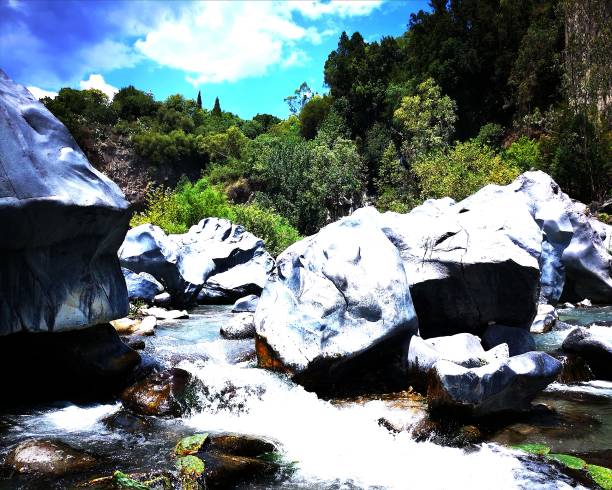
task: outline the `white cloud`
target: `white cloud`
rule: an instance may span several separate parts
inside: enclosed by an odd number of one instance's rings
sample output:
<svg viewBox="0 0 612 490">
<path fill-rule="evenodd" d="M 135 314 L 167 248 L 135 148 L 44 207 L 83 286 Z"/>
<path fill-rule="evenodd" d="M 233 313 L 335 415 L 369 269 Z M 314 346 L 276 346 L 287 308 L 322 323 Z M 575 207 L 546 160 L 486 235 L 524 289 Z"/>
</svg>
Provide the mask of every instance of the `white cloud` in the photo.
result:
<svg viewBox="0 0 612 490">
<path fill-rule="evenodd" d="M 87 80 L 80 81 L 80 90 L 93 89 L 97 89 L 101 91 L 107 95 L 110 101 L 118 91 L 117 88 L 107 83 L 104 79 L 102 75 L 98 74 L 90 74 L 89 79 Z"/>
<path fill-rule="evenodd" d="M 81 55 L 85 65 L 92 70 L 101 71 L 132 67 L 143 57 L 130 46 L 110 39 L 106 39 L 92 46 L 88 46 L 82 50 Z"/>
<path fill-rule="evenodd" d="M 307 2 L 196 2 L 184 4 L 178 12 L 161 17 L 156 26 L 148 30 L 147 34 L 135 43 L 136 49 L 145 56 L 161 65 L 188 72 L 187 80 L 194 85 L 211 82 L 235 81 L 244 78 L 263 75 L 273 66 L 287 67 L 302 64 L 308 59 L 304 50 L 298 47 L 299 43 L 320 44 L 324 37 L 334 34 L 329 30 L 319 31 L 316 27 L 300 25 L 293 17 L 296 12 L 309 19 L 317 19 L 323 16 L 336 16 L 343 17 L 368 14 L 381 4 L 381 0 L 369 1 L 336 1 L 327 3 Z"/>
<path fill-rule="evenodd" d="M 41 99 L 45 97 L 55 98 L 58 94 L 57 92 L 49 91 L 40 88 L 35 86 L 28 86 L 27 88 L 30 93 L 37 99 Z"/>
</svg>

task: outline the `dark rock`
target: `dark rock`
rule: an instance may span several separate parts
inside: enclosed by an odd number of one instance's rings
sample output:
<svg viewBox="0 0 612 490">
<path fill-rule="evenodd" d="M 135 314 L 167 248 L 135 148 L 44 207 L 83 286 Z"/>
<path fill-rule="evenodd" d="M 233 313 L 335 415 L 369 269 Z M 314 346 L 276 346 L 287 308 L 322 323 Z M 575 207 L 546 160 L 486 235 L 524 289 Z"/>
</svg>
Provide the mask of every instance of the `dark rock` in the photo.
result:
<svg viewBox="0 0 612 490">
<path fill-rule="evenodd" d="M 558 319 L 558 315 L 554 306 L 546 304 L 540 304 L 538 307 L 537 314 L 530 328 L 530 333 L 539 334 L 545 333 L 553 329 Z"/>
<path fill-rule="evenodd" d="M 362 213 L 359 217 L 351 216 L 326 226 L 316 234 L 294 244 L 281 254 L 260 298 L 255 317 L 259 366 L 289 372 L 297 382 L 312 390 L 321 391 L 338 389 L 354 380 L 366 381 L 353 370 L 379 374 L 378 379 L 391 378 L 389 372 L 382 374 L 396 359 L 402 364 L 410 337 L 417 332 L 417 320 L 412 303 L 408 283 L 399 254 L 378 227 L 377 223 Z"/>
<path fill-rule="evenodd" d="M 591 369 L 596 379 L 612 380 L 612 329 L 609 327 L 603 327 L 593 326 L 589 328 L 580 327 L 571 331 L 565 339 L 562 345 L 562 350 L 568 353 L 577 354 L 585 360 Z"/>
<path fill-rule="evenodd" d="M 275 444 L 269 441 L 254 437 L 245 435 L 229 434 L 221 434 L 223 435 L 210 436 L 206 448 L 207 451 L 214 451 L 237 456 L 252 457 L 256 457 L 276 450 L 277 448 Z"/>
<path fill-rule="evenodd" d="M 144 417 L 131 413 L 126 410 L 119 410 L 119 411 L 103 419 L 102 422 L 105 426 L 112 430 L 122 430 L 128 432 L 139 433 L 149 429 L 151 425 L 149 421 Z"/>
<path fill-rule="evenodd" d="M 216 452 L 206 453 L 205 460 L 206 464 L 205 475 L 205 479 L 207 488 L 237 488 L 237 484 L 251 482 L 262 478 L 274 476 L 279 470 L 278 465 L 254 458 L 229 455 Z"/>
<path fill-rule="evenodd" d="M 233 306 L 232 312 L 237 313 L 241 313 L 245 312 L 254 313 L 256 310 L 259 299 L 259 296 L 253 294 L 237 299 Z"/>
<path fill-rule="evenodd" d="M 173 368 L 166 371 L 149 375 L 144 379 L 125 389 L 121 396 L 124 406 L 137 413 L 147 415 L 179 417 L 198 407 L 200 403 L 198 395 L 203 388 L 202 383 L 188 372 L 178 368 Z"/>
<path fill-rule="evenodd" d="M 58 476 L 90 469 L 97 463 L 96 458 L 59 441 L 29 439 L 19 444 L 9 452 L 6 458 L 6 464 L 20 473 L 26 473 L 45 474 Z"/>
<path fill-rule="evenodd" d="M 144 341 L 141 336 L 137 335 L 129 335 L 131 336 L 122 337 L 122 341 L 130 348 L 136 350 L 144 350 L 146 346 Z"/>
<path fill-rule="evenodd" d="M 561 362 L 543 352 L 528 352 L 528 353 L 493 362 L 480 368 L 464 368 L 448 361 L 442 360 L 437 362 L 431 372 L 427 395 L 430 410 L 444 413 L 453 417 L 469 416 L 476 417 L 502 412 L 526 410 L 532 400 L 549 384 L 554 381 L 561 370 Z"/>
<path fill-rule="evenodd" d="M 130 301 L 141 300 L 151 303 L 154 301 L 155 297 L 163 292 L 163 286 L 151 275 L 144 272 L 139 274 L 124 268 L 121 269 L 125 279 L 128 293 L 128 297 Z"/>
<path fill-rule="evenodd" d="M 494 324 L 487 327 L 482 336 L 482 341 L 483 345 L 487 350 L 503 343 L 508 344 L 509 356 L 514 356 L 537 350 L 535 342 L 529 330 L 501 325 Z"/>
<path fill-rule="evenodd" d="M 220 334 L 223 338 L 235 340 L 254 338 L 256 333 L 255 328 L 254 317 L 252 313 L 240 313 L 233 316 L 220 330 Z"/>
<path fill-rule="evenodd" d="M 15 83 L 0 69 L 0 159 L 2 163 L 2 176 L 0 180 L 0 221 L 4 230 L 0 238 L 0 335 L 22 332 L 57 332 L 80 329 L 126 315 L 128 311 L 126 288 L 116 254 L 128 226 L 130 215 L 124 196 L 115 184 L 92 167 L 64 125 L 56 118 L 22 86 Z"/>
<path fill-rule="evenodd" d="M 83 330 L 55 333 L 20 333 L 3 337 L 0 343 L 0 382 L 11 396 L 2 399 L 3 404 L 15 401 L 71 398 L 75 399 L 95 397 L 99 398 L 121 391 L 126 385 L 129 378 L 140 361 L 140 355 L 123 343 L 110 324 L 96 326 Z"/>
</svg>

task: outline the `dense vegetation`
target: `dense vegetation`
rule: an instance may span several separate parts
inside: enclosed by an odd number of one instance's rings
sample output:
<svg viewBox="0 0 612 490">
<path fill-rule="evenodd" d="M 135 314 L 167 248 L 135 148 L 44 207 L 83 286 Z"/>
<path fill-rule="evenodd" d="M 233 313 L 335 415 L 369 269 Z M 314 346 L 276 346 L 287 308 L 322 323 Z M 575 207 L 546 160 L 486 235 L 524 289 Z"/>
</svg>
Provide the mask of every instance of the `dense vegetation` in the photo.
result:
<svg viewBox="0 0 612 490">
<path fill-rule="evenodd" d="M 367 201 L 384 210 L 406 211 L 428 197 L 450 196 L 458 200 L 489 183 L 506 184 L 524 170 L 541 169 L 551 174 L 571 196 L 586 202 L 605 200 L 612 186 L 611 70 L 608 58 L 612 41 L 610 10 L 604 0 L 468 0 L 458 1 L 432 0 L 430 10 L 412 14 L 404 35 L 367 43 L 359 33 L 341 34 L 337 49 L 330 53 L 323 69 L 328 94 L 315 95 L 305 82 L 286 98 L 291 114 L 285 121 L 264 113 L 246 121 L 222 109 L 219 99 L 211 110 L 201 107 L 200 93 L 194 101 L 175 94 L 162 102 L 133 87 L 122 88 L 111 102 L 100 91 L 63 89 L 55 99 L 45 99 L 46 104 L 69 128 L 79 142 L 93 125 L 112 126 L 115 133 L 129 136 L 135 154 L 152 166 L 167 167 L 188 164 L 201 168 L 202 178 L 196 182 L 182 182 L 177 189 L 152 188 L 147 210 L 134 218 L 135 224 L 147 219 L 172 232 L 181 232 L 205 216 L 222 216 L 239 222 L 264 239 L 275 253 L 303 234 L 309 234 Z"/>
</svg>

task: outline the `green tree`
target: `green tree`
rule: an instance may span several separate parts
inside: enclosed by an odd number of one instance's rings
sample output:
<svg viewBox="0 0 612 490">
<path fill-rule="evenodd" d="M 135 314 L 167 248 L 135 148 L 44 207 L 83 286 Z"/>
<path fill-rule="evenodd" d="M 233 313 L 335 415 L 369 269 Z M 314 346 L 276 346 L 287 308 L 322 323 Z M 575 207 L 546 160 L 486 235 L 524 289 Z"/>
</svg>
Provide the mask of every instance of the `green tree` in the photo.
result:
<svg viewBox="0 0 612 490">
<path fill-rule="evenodd" d="M 113 99 L 112 105 L 117 112 L 120 118 L 128 121 L 132 121 L 140 117 L 147 116 L 152 116 L 156 114 L 158 105 L 153 98 L 152 94 L 141 91 L 130 85 L 119 90 Z"/>
<path fill-rule="evenodd" d="M 212 110 L 212 115 L 216 117 L 220 117 L 222 113 L 220 105 L 219 99 L 217 96 L 215 99 L 214 106 Z"/>
<path fill-rule="evenodd" d="M 303 107 L 299 113 L 300 127 L 300 134 L 305 138 L 309 140 L 314 138 L 316 135 L 320 126 L 329 112 L 331 104 L 331 98 L 324 96 L 314 95 Z"/>
<path fill-rule="evenodd" d="M 296 89 L 292 95 L 287 96 L 284 100 L 288 105 L 291 114 L 295 115 L 299 115 L 302 110 L 307 103 L 311 100 L 314 95 L 312 91 L 306 82 L 302 82 L 302 84 Z"/>
<path fill-rule="evenodd" d="M 415 205 L 418 192 L 415 185 L 415 180 L 411 175 L 410 171 L 403 165 L 401 159 L 392 143 L 389 143 L 382 154 L 378 176 L 375 181 L 375 185 L 378 197 L 376 201 L 376 207 L 381 211 L 391 211 L 403 213 L 407 212 Z"/>
<path fill-rule="evenodd" d="M 197 104 L 198 109 L 202 109 L 202 102 L 201 91 L 198 91 L 197 100 L 196 104 Z"/>
<path fill-rule="evenodd" d="M 539 142 L 526 136 L 522 136 L 512 143 L 509 147 L 502 151 L 501 156 L 503 160 L 509 166 L 517 168 L 522 172 L 532 170 L 541 169 L 543 165 Z"/>
</svg>

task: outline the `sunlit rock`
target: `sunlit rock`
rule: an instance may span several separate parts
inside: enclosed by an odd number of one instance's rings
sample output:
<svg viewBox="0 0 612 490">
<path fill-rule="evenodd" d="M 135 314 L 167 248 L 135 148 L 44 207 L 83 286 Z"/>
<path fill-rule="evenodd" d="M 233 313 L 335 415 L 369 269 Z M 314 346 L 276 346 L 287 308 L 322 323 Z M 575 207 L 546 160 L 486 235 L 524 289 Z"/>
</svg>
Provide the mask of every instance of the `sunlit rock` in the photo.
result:
<svg viewBox="0 0 612 490">
<path fill-rule="evenodd" d="M 238 313 L 231 318 L 229 322 L 220 328 L 220 333 L 223 338 L 230 339 L 243 339 L 254 338 L 256 333 L 253 313 Z"/>
<path fill-rule="evenodd" d="M 152 303 L 157 295 L 161 294 L 165 288 L 151 275 L 144 272 L 138 274 L 122 267 L 122 271 L 125 279 L 128 292 L 128 297 L 130 301 L 138 300 L 142 300 L 148 303 Z"/>
<path fill-rule="evenodd" d="M 241 298 L 237 300 L 234 304 L 232 308 L 232 312 L 238 313 L 243 312 L 248 312 L 255 313 L 259 299 L 258 295 L 250 295 Z"/>
<path fill-rule="evenodd" d="M 93 456 L 59 441 L 28 439 L 12 449 L 6 458 L 6 464 L 19 473 L 45 474 L 59 476 L 70 473 L 86 471 L 96 465 L 97 459 Z"/>
<path fill-rule="evenodd" d="M 580 327 L 571 331 L 565 339 L 562 345 L 562 349 L 566 352 L 578 355 L 586 361 L 597 379 L 612 380 L 612 327 L 605 327 L 593 326 L 589 328 Z"/>
</svg>

